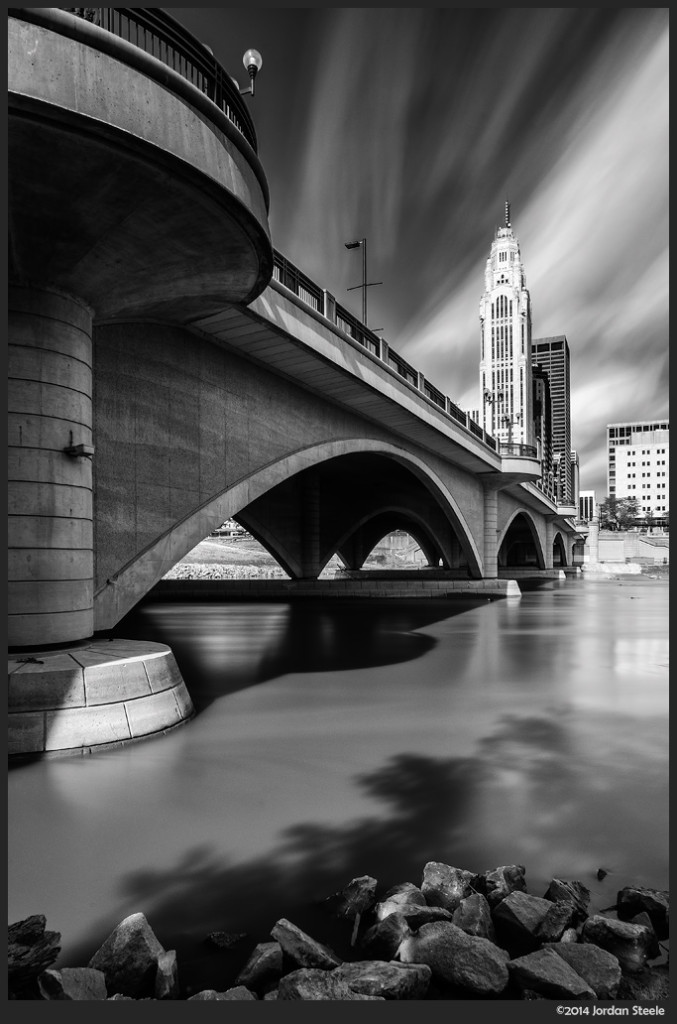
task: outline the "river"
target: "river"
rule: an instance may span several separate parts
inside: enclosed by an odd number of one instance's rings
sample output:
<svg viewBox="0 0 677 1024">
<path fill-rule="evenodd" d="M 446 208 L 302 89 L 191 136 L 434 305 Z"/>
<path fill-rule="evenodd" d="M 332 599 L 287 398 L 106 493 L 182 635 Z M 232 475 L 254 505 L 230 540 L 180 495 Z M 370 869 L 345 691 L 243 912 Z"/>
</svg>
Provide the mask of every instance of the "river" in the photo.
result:
<svg viewBox="0 0 677 1024">
<path fill-rule="evenodd" d="M 267 941 L 275 921 L 284 916 L 345 953 L 346 935 L 321 906 L 321 901 L 358 875 L 371 874 L 385 887 L 404 880 L 420 884 L 424 863 L 434 859 L 478 872 L 504 864 L 523 863 L 529 892 L 542 896 L 552 876 L 580 880 L 592 890 L 594 910 L 609 906 L 624 884 L 668 889 L 668 583 L 637 576 L 614 580 L 569 579 L 503 600 L 412 600 L 264 603 L 150 603 L 140 606 L 115 629 L 115 635 L 170 643 L 199 713 L 193 720 L 164 737 L 85 757 L 60 758 L 13 766 L 9 769 L 8 922 L 41 912 L 63 939 L 58 966 L 83 966 L 116 924 L 129 913 L 143 911 L 165 949 L 177 949 L 183 991 L 228 987 L 255 941 Z M 213 930 L 248 935 L 229 951 L 217 950 L 204 940 Z"/>
</svg>

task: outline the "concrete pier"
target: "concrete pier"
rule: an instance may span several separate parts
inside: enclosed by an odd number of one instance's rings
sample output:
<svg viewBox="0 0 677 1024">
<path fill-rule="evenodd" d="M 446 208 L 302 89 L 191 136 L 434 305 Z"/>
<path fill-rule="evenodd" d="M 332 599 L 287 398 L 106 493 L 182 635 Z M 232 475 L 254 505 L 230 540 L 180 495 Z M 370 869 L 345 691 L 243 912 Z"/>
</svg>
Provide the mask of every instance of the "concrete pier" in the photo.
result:
<svg viewBox="0 0 677 1024">
<path fill-rule="evenodd" d="M 66 754 L 84 754 L 165 733 L 195 715 L 193 705 L 170 648 L 160 643 L 120 640 L 91 640 L 67 647 L 11 654 L 8 665 L 8 757 Z"/>
</svg>

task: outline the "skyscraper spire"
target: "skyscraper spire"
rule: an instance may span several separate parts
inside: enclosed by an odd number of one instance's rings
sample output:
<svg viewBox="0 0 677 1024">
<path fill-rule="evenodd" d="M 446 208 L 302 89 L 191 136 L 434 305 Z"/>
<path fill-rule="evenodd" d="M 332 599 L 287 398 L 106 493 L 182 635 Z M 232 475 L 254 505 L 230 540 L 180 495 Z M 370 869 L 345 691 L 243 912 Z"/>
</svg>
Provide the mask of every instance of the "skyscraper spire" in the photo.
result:
<svg viewBox="0 0 677 1024">
<path fill-rule="evenodd" d="M 508 228 L 511 226 L 510 219 L 510 203 L 506 198 L 505 203 L 505 227 Z"/>
</svg>

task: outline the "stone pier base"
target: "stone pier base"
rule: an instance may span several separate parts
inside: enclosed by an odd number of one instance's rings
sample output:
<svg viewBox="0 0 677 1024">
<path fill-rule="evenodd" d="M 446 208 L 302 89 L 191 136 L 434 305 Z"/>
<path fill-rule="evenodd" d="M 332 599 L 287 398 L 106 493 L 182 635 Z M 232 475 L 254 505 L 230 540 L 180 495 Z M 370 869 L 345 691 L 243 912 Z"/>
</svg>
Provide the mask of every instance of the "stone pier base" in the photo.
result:
<svg viewBox="0 0 677 1024">
<path fill-rule="evenodd" d="M 163 644 L 141 641 L 91 639 L 65 647 L 40 651 L 14 652 L 10 655 L 8 669 L 8 753 L 10 757 L 87 753 L 164 733 L 192 717 L 195 709 L 170 648 Z"/>
</svg>

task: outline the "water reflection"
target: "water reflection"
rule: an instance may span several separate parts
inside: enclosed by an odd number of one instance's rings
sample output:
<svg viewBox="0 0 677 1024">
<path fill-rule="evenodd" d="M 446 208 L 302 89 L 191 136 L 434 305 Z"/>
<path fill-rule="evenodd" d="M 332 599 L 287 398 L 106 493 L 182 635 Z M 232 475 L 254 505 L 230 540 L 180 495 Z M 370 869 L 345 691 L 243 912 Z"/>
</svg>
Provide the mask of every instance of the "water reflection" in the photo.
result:
<svg viewBox="0 0 677 1024">
<path fill-rule="evenodd" d="M 383 885 L 420 880 L 422 865 L 431 858 L 478 870 L 512 862 L 524 863 L 531 890 L 541 895 L 551 876 L 578 877 L 593 889 L 598 908 L 611 904 L 621 884 L 667 887 L 667 590 L 660 585 L 620 589 L 609 583 L 569 582 L 514 602 L 466 603 L 426 601 L 336 604 L 150 605 L 121 625 L 121 635 L 171 642 L 201 714 L 165 738 L 76 761 L 55 761 L 23 766 L 10 774 L 10 920 L 45 912 L 49 927 L 63 933 L 63 966 L 83 963 L 123 915 L 143 909 L 165 947 L 178 949 L 186 987 L 212 983 L 216 966 L 231 978 L 255 941 L 265 941 L 277 917 L 286 916 L 339 948 L 350 937 L 339 933 L 315 903 L 358 874 L 373 874 Z M 216 929 L 250 933 L 251 941 L 239 954 L 210 953 L 201 940 Z M 601 864 L 611 872 L 602 883 L 595 878 Z"/>
</svg>

